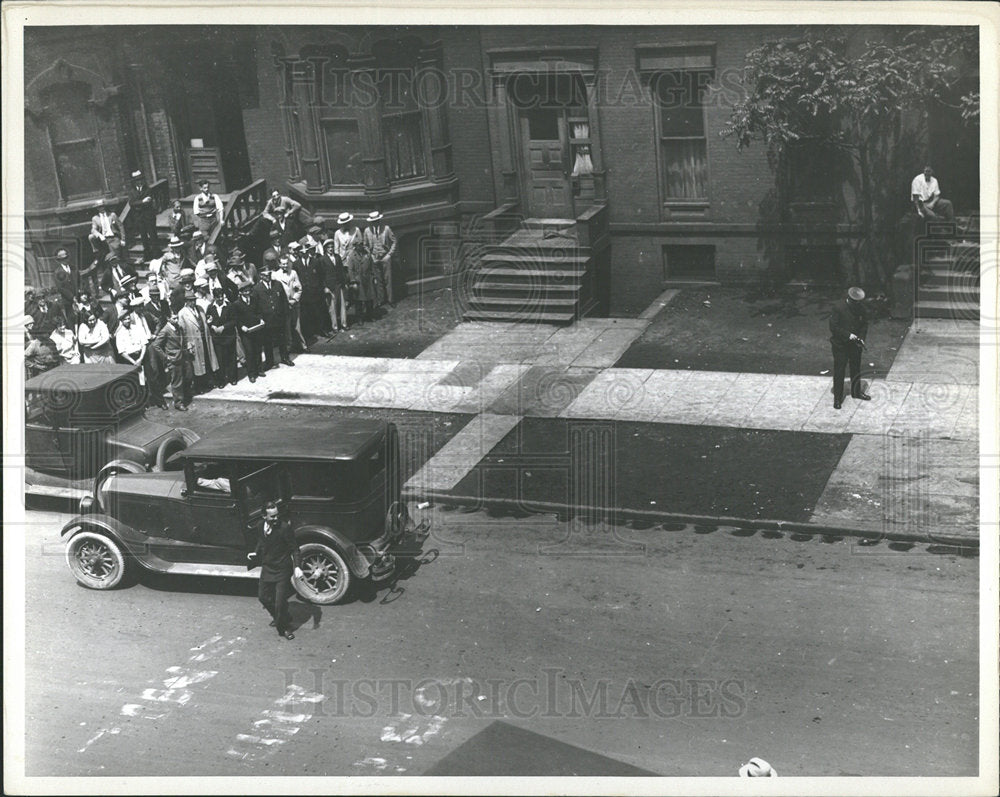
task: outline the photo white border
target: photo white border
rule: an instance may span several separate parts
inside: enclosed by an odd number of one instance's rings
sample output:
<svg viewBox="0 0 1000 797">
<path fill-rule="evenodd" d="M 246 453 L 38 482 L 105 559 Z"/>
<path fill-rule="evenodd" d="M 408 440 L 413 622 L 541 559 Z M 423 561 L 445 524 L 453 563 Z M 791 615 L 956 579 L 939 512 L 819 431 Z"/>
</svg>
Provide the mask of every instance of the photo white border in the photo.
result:
<svg viewBox="0 0 1000 797">
<path fill-rule="evenodd" d="M 4 507 L 4 766 L 5 792 L 30 794 L 277 793 L 292 794 L 331 793 L 471 794 L 476 793 L 617 794 L 771 794 L 992 795 L 998 791 L 998 580 L 998 542 L 1000 523 L 998 400 L 1000 342 L 995 328 L 1000 314 L 996 279 L 982 283 L 981 308 L 992 313 L 994 330 L 983 329 L 980 350 L 980 685 L 979 778 L 964 778 L 820 778 L 739 779 L 733 778 L 436 778 L 432 777 L 216 778 L 29 778 L 24 776 L 24 544 L 18 529 L 24 529 L 23 466 L 23 448 L 23 352 L 19 328 L 4 329 L 3 375 Z M 998 115 L 998 38 L 1000 5 L 980 2 L 717 2 L 710 8 L 696 2 L 609 3 L 548 0 L 544 3 L 478 2 L 323 2 L 211 4 L 204 2 L 87 2 L 83 0 L 57 0 L 43 3 L 11 2 L 2 4 L 3 158 L 3 319 L 22 317 L 23 270 L 7 267 L 23 248 L 24 165 L 23 160 L 23 29 L 25 25 L 75 25 L 234 24 L 233 10 L 239 8 L 241 25 L 343 25 L 359 13 L 366 24 L 587 25 L 710 25 L 874 24 L 979 25 L 981 62 L 981 211 L 984 229 L 997 237 Z"/>
</svg>

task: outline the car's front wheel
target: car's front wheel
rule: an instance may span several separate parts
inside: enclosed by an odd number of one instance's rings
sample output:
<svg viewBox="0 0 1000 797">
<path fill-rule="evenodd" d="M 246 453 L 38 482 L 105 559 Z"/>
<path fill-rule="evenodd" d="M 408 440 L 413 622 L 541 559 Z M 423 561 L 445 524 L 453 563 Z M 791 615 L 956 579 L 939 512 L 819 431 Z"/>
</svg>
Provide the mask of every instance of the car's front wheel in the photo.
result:
<svg viewBox="0 0 1000 797">
<path fill-rule="evenodd" d="M 66 551 L 67 562 L 77 581 L 88 588 L 101 590 L 114 588 L 121 582 L 126 572 L 126 560 L 119 545 L 110 537 L 100 533 L 91 531 L 80 531 L 68 541 Z"/>
<path fill-rule="evenodd" d="M 323 605 L 334 604 L 344 599 L 349 589 L 351 581 L 351 574 L 343 557 L 334 549 L 328 545 L 313 542 L 301 545 L 300 550 L 301 567 L 303 574 L 302 578 L 293 577 L 293 586 L 300 597 L 310 602 Z"/>
</svg>

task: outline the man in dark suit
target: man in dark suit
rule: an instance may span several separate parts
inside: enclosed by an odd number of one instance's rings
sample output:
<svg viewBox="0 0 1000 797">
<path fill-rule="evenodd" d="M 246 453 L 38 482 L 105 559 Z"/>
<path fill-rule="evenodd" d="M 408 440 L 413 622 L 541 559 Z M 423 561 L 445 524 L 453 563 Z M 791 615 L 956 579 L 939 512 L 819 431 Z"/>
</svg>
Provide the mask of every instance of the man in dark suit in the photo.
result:
<svg viewBox="0 0 1000 797">
<path fill-rule="evenodd" d="M 861 288 L 851 287 L 846 300 L 836 302 L 833 306 L 830 319 L 831 342 L 834 360 L 833 378 L 834 408 L 840 410 L 843 400 L 845 370 L 849 363 L 851 384 L 851 397 L 868 402 L 871 397 L 862 390 L 860 375 L 860 357 L 868 327 L 867 314 L 863 304 L 865 294 Z"/>
<path fill-rule="evenodd" d="M 59 294 L 61 307 L 67 326 L 74 327 L 76 318 L 74 308 L 75 298 L 80 289 L 80 277 L 78 269 L 70 262 L 68 250 L 64 247 L 60 247 L 55 254 L 56 264 L 52 274 L 54 285 Z"/>
<path fill-rule="evenodd" d="M 249 568 L 261 567 L 258 596 L 260 602 L 272 617 L 271 626 L 276 627 L 278 635 L 291 641 L 295 636 L 289 629 L 291 619 L 288 610 L 288 602 L 292 575 L 300 579 L 304 576 L 300 566 L 300 549 L 291 522 L 287 519 L 280 519 L 277 503 L 269 500 L 265 505 L 262 531 L 254 552 L 248 554 Z"/>
<path fill-rule="evenodd" d="M 265 370 L 275 367 L 273 351 L 277 345 L 281 363 L 290 366 L 295 365 L 288 357 L 288 348 L 285 336 L 285 326 L 289 311 L 287 296 L 284 287 L 276 281 L 271 279 L 271 262 L 265 259 L 260 270 L 260 280 L 253 288 L 253 309 L 264 321 L 263 345 L 264 349 Z"/>
<path fill-rule="evenodd" d="M 324 277 L 321 262 L 323 254 L 322 245 L 317 238 L 321 233 L 320 227 L 314 226 L 302 241 L 297 257 L 293 262 L 293 267 L 297 272 L 302 285 L 301 308 L 301 323 L 303 335 L 309 340 L 319 336 L 324 330 L 327 317 L 325 304 Z"/>
<path fill-rule="evenodd" d="M 132 183 L 128 190 L 128 197 L 130 208 L 128 219 L 132 231 L 140 237 L 142 241 L 145 259 L 150 260 L 156 256 L 156 209 L 151 190 L 145 180 L 141 170 L 132 171 Z"/>
<path fill-rule="evenodd" d="M 335 243 L 332 239 L 328 239 L 323 243 L 324 253 L 319 262 L 323 274 L 324 286 L 324 292 L 328 306 L 330 325 L 330 335 L 348 329 L 347 316 L 347 288 L 349 281 L 349 275 L 341 257 L 336 251 Z"/>
<path fill-rule="evenodd" d="M 140 309 L 151 335 L 155 336 L 159 332 L 166 320 L 169 314 L 165 310 L 164 304 L 161 299 L 159 286 L 156 281 L 151 279 L 148 283 L 148 291 L 149 297 Z"/>
<path fill-rule="evenodd" d="M 264 333 L 263 320 L 253 307 L 253 287 L 249 284 L 245 284 L 240 290 L 238 297 L 231 305 L 231 312 L 243 347 L 249 381 L 254 384 L 259 376 L 266 376 L 261 370 L 261 341 Z"/>
<path fill-rule="evenodd" d="M 219 361 L 220 372 L 223 383 L 227 382 L 234 386 L 237 382 L 236 320 L 231 303 L 226 299 L 224 287 L 218 286 L 212 289 L 213 301 L 206 310 L 206 319 L 209 326 L 216 354 Z"/>
<path fill-rule="evenodd" d="M 129 281 L 134 281 L 137 277 L 136 269 L 130 264 L 124 261 L 119 252 L 112 252 L 106 258 L 107 269 L 104 274 L 101 281 L 101 288 L 110 294 L 117 294 L 123 291 Z"/>
</svg>

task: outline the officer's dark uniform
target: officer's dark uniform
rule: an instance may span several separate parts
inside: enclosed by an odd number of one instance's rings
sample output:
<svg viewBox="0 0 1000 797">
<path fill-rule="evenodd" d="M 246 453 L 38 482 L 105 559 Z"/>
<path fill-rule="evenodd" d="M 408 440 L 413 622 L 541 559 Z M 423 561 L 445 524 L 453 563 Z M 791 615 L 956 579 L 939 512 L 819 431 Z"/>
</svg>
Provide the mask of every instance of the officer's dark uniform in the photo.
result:
<svg viewBox="0 0 1000 797">
<path fill-rule="evenodd" d="M 834 405 L 839 408 L 843 401 L 845 368 L 849 363 L 851 383 L 851 398 L 865 398 L 861 386 L 860 375 L 861 343 L 849 340 L 852 333 L 862 340 L 867 336 L 868 324 L 867 313 L 862 303 L 844 299 L 833 304 L 829 325 L 831 332 L 831 343 L 834 360 L 833 379 Z"/>
<path fill-rule="evenodd" d="M 285 337 L 285 323 L 289 311 L 287 296 L 283 285 L 272 279 L 264 279 L 262 274 L 262 279 L 254 286 L 252 294 L 252 307 L 264 321 L 263 340 L 265 368 L 274 368 L 273 348 L 277 346 L 281 362 L 285 364 L 291 364 L 288 354 L 288 349 Z"/>
</svg>

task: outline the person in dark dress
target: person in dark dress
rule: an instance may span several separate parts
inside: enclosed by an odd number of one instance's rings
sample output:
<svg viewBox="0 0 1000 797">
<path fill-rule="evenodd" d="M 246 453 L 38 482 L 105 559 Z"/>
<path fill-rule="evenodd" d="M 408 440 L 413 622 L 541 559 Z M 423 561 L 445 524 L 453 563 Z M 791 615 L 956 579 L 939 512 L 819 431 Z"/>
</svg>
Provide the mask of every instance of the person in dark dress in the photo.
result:
<svg viewBox="0 0 1000 797">
<path fill-rule="evenodd" d="M 863 302 L 865 295 L 861 288 L 851 287 L 846 300 L 836 302 L 833 306 L 829 323 L 831 334 L 830 338 L 834 361 L 833 377 L 834 409 L 840 409 L 843 401 L 845 371 L 849 364 L 851 384 L 851 397 L 868 402 L 871 397 L 863 392 L 860 376 L 861 353 L 868 327 L 867 315 Z"/>
<path fill-rule="evenodd" d="M 255 551 L 247 555 L 251 570 L 258 565 L 261 569 L 258 592 L 259 601 L 272 617 L 271 625 L 275 627 L 279 636 L 290 641 L 295 636 L 289 629 L 291 619 L 287 609 L 292 577 L 302 578 L 299 545 L 289 520 L 280 518 L 277 503 L 270 501 L 266 504 L 262 531 Z"/>
</svg>

